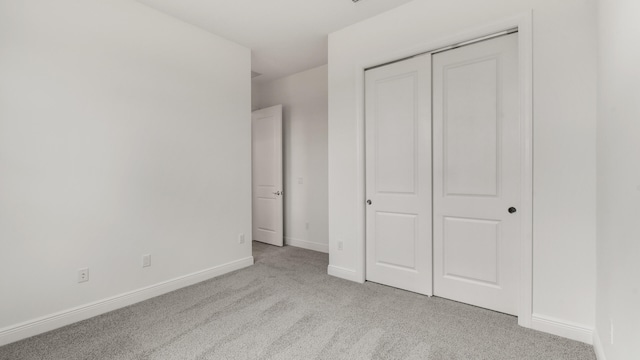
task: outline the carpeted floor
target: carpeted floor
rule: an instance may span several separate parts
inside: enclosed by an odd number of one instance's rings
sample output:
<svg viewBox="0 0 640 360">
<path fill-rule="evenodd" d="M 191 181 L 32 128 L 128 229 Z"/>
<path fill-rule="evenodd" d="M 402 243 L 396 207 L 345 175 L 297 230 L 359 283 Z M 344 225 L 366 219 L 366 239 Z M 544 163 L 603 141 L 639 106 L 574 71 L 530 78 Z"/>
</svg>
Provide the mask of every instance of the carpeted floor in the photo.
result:
<svg viewBox="0 0 640 360">
<path fill-rule="evenodd" d="M 495 359 L 596 360 L 592 347 L 585 344 L 519 327 L 514 317 L 435 297 L 431 298 L 372 283 L 362 285 L 327 276 L 328 255 L 292 247 L 279 248 L 254 242 L 255 265 L 250 267 L 109 313 L 0 348 L 0 360 L 34 359 L 77 360 L 98 359 L 427 359 L 432 360 Z"/>
</svg>

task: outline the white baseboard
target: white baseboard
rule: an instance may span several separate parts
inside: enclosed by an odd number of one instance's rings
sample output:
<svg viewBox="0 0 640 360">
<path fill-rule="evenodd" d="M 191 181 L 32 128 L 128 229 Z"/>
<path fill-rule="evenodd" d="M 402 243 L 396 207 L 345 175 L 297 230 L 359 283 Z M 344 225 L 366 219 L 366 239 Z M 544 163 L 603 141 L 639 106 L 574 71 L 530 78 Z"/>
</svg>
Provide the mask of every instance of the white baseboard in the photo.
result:
<svg viewBox="0 0 640 360">
<path fill-rule="evenodd" d="M 597 330 L 594 330 L 593 335 L 593 344 L 595 353 L 598 360 L 606 360 L 606 358 L 602 344 L 599 334 Z"/>
<path fill-rule="evenodd" d="M 114 310 L 127 306 L 200 282 L 237 270 L 253 265 L 255 259 L 252 256 L 179 277 L 149 286 L 66 310 L 0 329 L 0 346 L 4 345 L 49 331 Z"/>
<path fill-rule="evenodd" d="M 287 237 L 284 238 L 286 245 L 292 246 L 320 252 L 329 253 L 328 244 L 321 244 L 313 242 Z"/>
<path fill-rule="evenodd" d="M 351 281 L 361 283 L 365 282 L 357 274 L 354 270 L 344 268 L 336 266 L 330 265 L 328 267 L 328 275 L 334 276 L 340 278 Z"/>
<path fill-rule="evenodd" d="M 548 333 L 570 339 L 586 343 L 592 346 L 593 342 L 593 334 L 594 332 L 592 328 L 581 324 L 578 324 L 540 314 L 532 314 L 531 327 L 532 329 Z"/>
</svg>

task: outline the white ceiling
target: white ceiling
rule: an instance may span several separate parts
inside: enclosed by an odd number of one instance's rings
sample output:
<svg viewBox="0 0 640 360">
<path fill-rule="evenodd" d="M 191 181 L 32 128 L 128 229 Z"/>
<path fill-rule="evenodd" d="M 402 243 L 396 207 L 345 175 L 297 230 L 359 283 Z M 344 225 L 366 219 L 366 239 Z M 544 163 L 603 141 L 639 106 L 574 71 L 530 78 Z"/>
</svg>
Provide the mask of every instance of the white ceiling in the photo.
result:
<svg viewBox="0 0 640 360">
<path fill-rule="evenodd" d="M 252 49 L 252 70 L 261 74 L 253 81 L 264 82 L 319 66 L 327 63 L 327 34 L 406 3 L 413 0 L 364 0 L 354 3 L 350 0 L 137 0 L 165 13 L 201 27 L 213 33 Z"/>
</svg>

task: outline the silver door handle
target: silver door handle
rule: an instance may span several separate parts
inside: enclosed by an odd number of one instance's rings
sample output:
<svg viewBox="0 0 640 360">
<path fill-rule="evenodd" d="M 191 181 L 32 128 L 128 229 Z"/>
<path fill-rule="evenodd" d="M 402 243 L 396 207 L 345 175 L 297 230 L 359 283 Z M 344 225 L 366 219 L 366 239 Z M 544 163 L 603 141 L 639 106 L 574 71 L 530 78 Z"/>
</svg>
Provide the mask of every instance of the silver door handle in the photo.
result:
<svg viewBox="0 0 640 360">
<path fill-rule="evenodd" d="M 282 193 L 279 191 L 272 193 L 275 195 L 280 195 L 284 193 L 282 191 Z"/>
</svg>

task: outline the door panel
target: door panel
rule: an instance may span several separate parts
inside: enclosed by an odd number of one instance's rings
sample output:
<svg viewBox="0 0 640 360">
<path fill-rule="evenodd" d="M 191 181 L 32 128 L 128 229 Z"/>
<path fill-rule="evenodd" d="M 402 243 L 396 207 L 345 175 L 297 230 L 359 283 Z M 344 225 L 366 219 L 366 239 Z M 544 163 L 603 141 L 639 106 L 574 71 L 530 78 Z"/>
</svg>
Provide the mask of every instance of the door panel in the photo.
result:
<svg viewBox="0 0 640 360">
<path fill-rule="evenodd" d="M 499 97 L 497 93 L 498 87 L 498 77 L 497 60 L 495 56 L 448 66 L 443 69 L 443 97 L 445 116 L 443 133 L 445 168 L 445 194 L 453 195 L 497 196 L 498 184 L 498 157 L 499 145 L 497 141 L 498 133 L 497 105 Z"/>
<path fill-rule="evenodd" d="M 518 108 L 517 65 L 517 34 L 512 34 L 443 52 L 433 56 L 433 141 L 434 281 L 434 295 L 516 315 L 519 277 L 519 214 L 507 212 L 510 207 L 518 208 L 520 204 L 520 122 Z"/>
<path fill-rule="evenodd" d="M 375 102 L 377 106 L 376 112 L 377 120 L 375 126 L 376 161 L 375 184 L 377 193 L 398 193 L 415 194 L 416 163 L 417 157 L 416 139 L 417 129 L 416 115 L 417 93 L 416 89 L 418 78 L 416 72 L 378 81 L 375 90 Z"/>
<path fill-rule="evenodd" d="M 500 221 L 445 217 L 443 232 L 444 253 L 443 262 L 444 271 L 443 275 L 448 278 L 472 281 L 495 285 L 498 285 L 498 249 L 500 229 Z"/>
<path fill-rule="evenodd" d="M 252 113 L 252 159 L 253 209 L 252 213 L 253 217 L 252 224 L 253 240 L 259 241 L 283 247 L 283 198 L 282 191 L 283 187 L 282 180 L 282 105 L 277 106 L 259 110 Z"/>
<path fill-rule="evenodd" d="M 422 56 L 374 69 L 366 72 L 366 192 L 371 204 L 366 206 L 366 280 L 424 294 L 431 294 L 431 199 L 430 104 L 430 56 Z"/>
<path fill-rule="evenodd" d="M 403 267 L 411 270 L 415 270 L 415 247 L 417 240 L 417 216 L 413 214 L 400 214 L 396 213 L 376 212 L 376 263 L 382 265 Z"/>
</svg>

